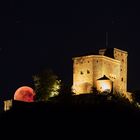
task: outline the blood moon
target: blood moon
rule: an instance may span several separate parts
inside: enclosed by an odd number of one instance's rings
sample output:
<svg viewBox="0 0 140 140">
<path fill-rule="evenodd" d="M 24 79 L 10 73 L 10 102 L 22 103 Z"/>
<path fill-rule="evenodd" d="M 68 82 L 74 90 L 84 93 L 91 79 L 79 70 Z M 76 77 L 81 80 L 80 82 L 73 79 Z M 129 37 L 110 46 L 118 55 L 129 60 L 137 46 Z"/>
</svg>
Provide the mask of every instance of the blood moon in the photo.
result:
<svg viewBox="0 0 140 140">
<path fill-rule="evenodd" d="M 14 100 L 22 101 L 27 102 L 34 102 L 34 98 L 35 94 L 34 90 L 30 87 L 26 86 L 21 86 L 23 87 L 18 88 L 15 93 L 14 96 Z"/>
</svg>

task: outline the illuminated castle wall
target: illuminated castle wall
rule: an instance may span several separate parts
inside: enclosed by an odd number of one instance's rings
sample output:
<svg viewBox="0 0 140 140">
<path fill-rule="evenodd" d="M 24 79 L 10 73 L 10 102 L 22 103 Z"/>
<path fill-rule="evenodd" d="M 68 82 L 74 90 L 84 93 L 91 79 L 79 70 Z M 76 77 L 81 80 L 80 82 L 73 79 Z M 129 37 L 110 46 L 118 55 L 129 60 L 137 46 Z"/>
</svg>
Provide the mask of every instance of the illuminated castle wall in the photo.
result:
<svg viewBox="0 0 140 140">
<path fill-rule="evenodd" d="M 78 57 L 73 58 L 73 92 L 77 93 L 75 94 L 90 93 L 93 86 L 97 88 L 98 88 L 97 80 L 105 75 L 107 77 L 112 81 L 113 88 L 113 92 L 120 92 L 125 94 L 127 91 L 127 57 L 128 53 L 119 49 L 115 48 L 111 48 L 113 49 L 101 49 L 99 50 L 99 54 L 95 55 L 91 55 Z"/>
</svg>

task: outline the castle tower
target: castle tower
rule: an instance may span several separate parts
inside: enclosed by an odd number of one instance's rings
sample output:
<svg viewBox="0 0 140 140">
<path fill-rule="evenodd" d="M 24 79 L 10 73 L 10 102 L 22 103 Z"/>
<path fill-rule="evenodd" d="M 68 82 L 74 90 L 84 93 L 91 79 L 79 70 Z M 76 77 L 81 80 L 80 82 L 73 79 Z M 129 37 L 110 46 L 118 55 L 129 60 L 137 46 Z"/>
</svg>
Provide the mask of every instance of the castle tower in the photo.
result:
<svg viewBox="0 0 140 140">
<path fill-rule="evenodd" d="M 97 80 L 105 75 L 105 76 L 109 77 L 112 82 L 113 80 L 113 91 L 120 91 L 119 85 L 120 71 L 120 61 L 117 60 L 106 56 L 100 55 L 91 55 L 87 56 L 77 57 L 73 58 L 73 92 L 77 94 L 88 93 L 90 93 L 92 89 L 92 87 L 96 87 L 97 89 Z"/>
<path fill-rule="evenodd" d="M 127 59 L 128 53 L 125 51 L 115 48 L 110 48 L 108 49 L 101 49 L 99 50 L 99 54 L 102 55 L 114 58 L 115 59 L 120 61 L 120 75 L 119 80 L 120 92 L 125 94 L 127 91 Z"/>
<path fill-rule="evenodd" d="M 127 52 L 120 50 L 116 48 L 112 48 L 114 49 L 101 49 L 99 50 L 99 54 L 95 55 L 90 55 L 86 56 L 78 57 L 73 58 L 73 92 L 77 93 L 75 94 L 90 93 L 92 88 L 93 87 L 97 87 L 97 79 L 99 79 L 105 75 L 106 76 L 113 82 L 113 90 L 114 94 L 116 92 L 126 93 L 127 91 Z"/>
<path fill-rule="evenodd" d="M 128 53 L 125 51 L 119 50 L 121 49 L 114 48 L 114 57 L 115 59 L 120 61 L 121 65 L 120 66 L 120 85 L 121 91 L 122 93 L 126 93 L 127 91 L 127 59 Z"/>
<path fill-rule="evenodd" d="M 82 57 L 77 57 L 73 58 L 73 92 L 77 94 L 86 93 L 90 92 L 91 88 L 93 84 L 94 79 L 93 72 L 93 58 L 90 56 L 84 56 Z"/>
</svg>

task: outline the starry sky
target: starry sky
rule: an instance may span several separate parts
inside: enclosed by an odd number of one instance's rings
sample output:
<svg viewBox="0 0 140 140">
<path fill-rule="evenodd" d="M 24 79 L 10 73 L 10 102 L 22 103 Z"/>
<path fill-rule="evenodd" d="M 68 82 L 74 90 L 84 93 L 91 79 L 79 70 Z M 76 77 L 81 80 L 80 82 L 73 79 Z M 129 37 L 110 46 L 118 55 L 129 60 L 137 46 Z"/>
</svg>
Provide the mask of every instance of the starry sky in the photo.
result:
<svg viewBox="0 0 140 140">
<path fill-rule="evenodd" d="M 68 81 L 72 82 L 72 57 L 88 54 L 92 54 L 96 49 L 105 48 L 105 36 L 108 31 L 108 48 L 115 47 L 128 51 L 128 90 L 136 89 L 140 89 L 140 85 L 139 81 L 140 77 L 139 70 L 140 72 L 139 63 L 140 57 L 139 53 L 140 49 L 140 14 L 138 4 L 128 3 L 123 3 L 119 0 L 111 2 L 98 0 L 98 2 L 85 2 L 83 1 L 67 2 L 54 1 L 50 2 L 32 1 L 30 2 L 26 0 L 22 1 L 10 0 L 5 2 L 1 6 L 1 10 L 0 21 L 1 19 L 0 34 L 0 82 L 1 86 L 0 91 L 0 98 L 8 99 L 13 96 L 14 93 L 17 88 L 24 85 L 29 86 L 33 86 L 32 76 L 46 67 L 50 67 L 63 81 Z"/>
</svg>

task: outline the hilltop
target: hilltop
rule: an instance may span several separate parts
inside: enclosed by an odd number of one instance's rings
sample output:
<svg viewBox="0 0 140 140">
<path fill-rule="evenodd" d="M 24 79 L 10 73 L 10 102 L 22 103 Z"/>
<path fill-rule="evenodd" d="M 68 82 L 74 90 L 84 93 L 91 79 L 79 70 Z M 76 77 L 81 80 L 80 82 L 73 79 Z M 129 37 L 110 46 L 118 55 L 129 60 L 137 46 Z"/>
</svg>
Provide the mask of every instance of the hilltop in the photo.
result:
<svg viewBox="0 0 140 140">
<path fill-rule="evenodd" d="M 103 95 L 88 94 L 84 94 L 80 95 L 72 95 L 51 97 L 48 101 L 49 102 L 37 102 L 29 103 L 17 101 L 13 101 L 13 104 L 12 109 L 2 114 L 3 119 L 4 117 L 8 117 L 10 119 L 17 119 L 19 114 L 21 118 L 22 117 L 26 116 L 36 118 L 36 117 L 43 118 L 48 117 L 54 114 L 58 115 L 63 116 L 64 114 L 75 115 L 75 117 L 80 114 L 87 117 L 87 116 L 91 116 L 97 119 L 102 118 L 103 115 L 106 120 L 109 116 L 112 119 L 111 117 L 116 118 L 121 120 L 124 119 L 129 119 L 132 117 L 136 117 L 140 116 L 140 112 L 138 107 L 137 107 L 135 103 L 130 103 L 129 100 L 112 95 Z"/>
</svg>

